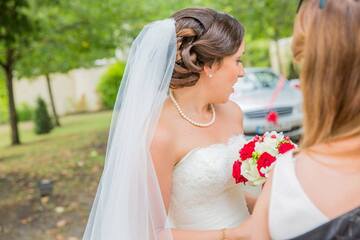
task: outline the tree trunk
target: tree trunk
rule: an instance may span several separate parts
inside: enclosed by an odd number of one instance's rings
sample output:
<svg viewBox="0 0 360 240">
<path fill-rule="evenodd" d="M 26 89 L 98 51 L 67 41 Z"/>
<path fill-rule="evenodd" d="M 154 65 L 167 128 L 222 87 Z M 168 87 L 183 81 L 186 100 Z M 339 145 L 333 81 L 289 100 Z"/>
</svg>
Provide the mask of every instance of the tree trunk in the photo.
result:
<svg viewBox="0 0 360 240">
<path fill-rule="evenodd" d="M 61 126 L 60 123 L 59 118 L 57 114 L 55 104 L 53 95 L 51 85 L 51 81 L 50 76 L 51 75 L 47 74 L 45 75 L 48 89 L 51 105 L 53 114 L 55 121 L 55 125 L 59 127 Z"/>
<path fill-rule="evenodd" d="M 9 118 L 10 122 L 11 130 L 11 141 L 12 145 L 17 145 L 21 144 L 20 141 L 18 127 L 18 121 L 16 112 L 14 95 L 13 88 L 13 65 L 12 61 L 7 61 L 7 63 L 4 68 L 6 76 L 6 83 L 8 95 Z"/>
</svg>

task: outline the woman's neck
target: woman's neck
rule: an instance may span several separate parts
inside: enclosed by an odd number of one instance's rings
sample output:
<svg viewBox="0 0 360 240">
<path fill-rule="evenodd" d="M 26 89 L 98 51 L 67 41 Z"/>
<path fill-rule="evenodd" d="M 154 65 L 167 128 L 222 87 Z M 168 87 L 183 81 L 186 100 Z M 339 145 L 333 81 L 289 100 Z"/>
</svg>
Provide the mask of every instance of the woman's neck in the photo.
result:
<svg viewBox="0 0 360 240">
<path fill-rule="evenodd" d="M 357 136 L 348 138 L 344 139 L 340 139 L 332 142 L 327 143 L 323 143 L 315 145 L 309 148 L 310 153 L 311 152 L 315 152 L 321 154 L 327 155 L 352 156 L 356 156 L 360 158 L 360 136 Z"/>
<path fill-rule="evenodd" d="M 208 96 L 208 91 L 200 85 L 196 84 L 198 85 L 176 89 L 172 89 L 173 95 L 177 102 L 181 108 L 185 113 L 190 114 L 194 116 L 199 116 L 208 115 L 210 111 L 209 110 L 209 106 L 210 104 Z"/>
<path fill-rule="evenodd" d="M 321 164 L 333 168 L 347 170 L 356 172 L 360 172 L 360 136 L 334 141 L 330 143 L 324 143 L 315 145 L 309 148 L 304 150 L 304 153 L 309 156 L 310 159 L 312 159 Z"/>
</svg>

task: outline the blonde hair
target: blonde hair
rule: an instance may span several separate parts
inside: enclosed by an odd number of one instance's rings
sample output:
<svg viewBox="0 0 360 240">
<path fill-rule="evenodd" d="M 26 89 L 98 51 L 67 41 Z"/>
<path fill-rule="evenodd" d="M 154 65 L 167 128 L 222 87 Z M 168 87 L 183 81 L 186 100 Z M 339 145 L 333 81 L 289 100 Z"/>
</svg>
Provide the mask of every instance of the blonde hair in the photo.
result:
<svg viewBox="0 0 360 240">
<path fill-rule="evenodd" d="M 328 0 L 324 9 L 319 9 L 319 0 L 305 0 L 295 20 L 292 49 L 295 60 L 302 64 L 300 80 L 304 99 L 304 135 L 301 144 L 302 148 L 307 148 L 315 144 L 324 143 L 360 135 L 360 0 Z"/>
</svg>

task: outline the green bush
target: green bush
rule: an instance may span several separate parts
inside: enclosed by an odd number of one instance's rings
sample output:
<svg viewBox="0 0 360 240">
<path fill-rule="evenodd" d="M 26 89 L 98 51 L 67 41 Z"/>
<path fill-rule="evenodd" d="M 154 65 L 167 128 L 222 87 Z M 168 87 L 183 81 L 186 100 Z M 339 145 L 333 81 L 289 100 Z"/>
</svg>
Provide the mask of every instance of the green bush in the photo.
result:
<svg viewBox="0 0 360 240">
<path fill-rule="evenodd" d="M 34 114 L 34 121 L 35 133 L 38 134 L 43 134 L 48 133 L 52 130 L 53 126 L 51 119 L 47 110 L 46 104 L 43 99 L 39 98 L 37 100 L 37 105 Z"/>
<path fill-rule="evenodd" d="M 118 90 L 124 73 L 125 67 L 125 63 L 121 62 L 117 62 L 109 67 L 106 71 L 101 77 L 100 81 L 97 87 L 97 90 L 100 95 L 101 101 L 104 107 L 109 109 L 113 108 L 115 103 Z"/>
<path fill-rule="evenodd" d="M 34 109 L 30 107 L 27 103 L 21 103 L 17 108 L 17 112 L 18 120 L 21 121 L 28 121 L 32 119 L 32 114 L 33 116 Z"/>
</svg>

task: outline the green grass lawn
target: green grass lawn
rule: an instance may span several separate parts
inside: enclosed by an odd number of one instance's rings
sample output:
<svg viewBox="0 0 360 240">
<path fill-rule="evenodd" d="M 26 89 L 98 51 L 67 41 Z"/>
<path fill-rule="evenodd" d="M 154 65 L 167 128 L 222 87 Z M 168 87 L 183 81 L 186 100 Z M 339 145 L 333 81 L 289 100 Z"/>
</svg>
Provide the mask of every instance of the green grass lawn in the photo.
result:
<svg viewBox="0 0 360 240">
<path fill-rule="evenodd" d="M 31 239 L 44 240 L 50 239 L 65 240 L 80 239 L 84 228 L 102 169 L 108 132 L 112 112 L 95 113 L 69 116 L 61 118 L 62 127 L 54 129 L 50 134 L 42 135 L 34 135 L 32 123 L 20 123 L 20 130 L 22 145 L 10 147 L 9 126 L 0 126 L 0 239 L 14 240 L 19 239 Z M 51 179 L 54 183 L 54 194 L 48 198 L 40 198 L 39 191 L 37 185 L 40 179 Z"/>
</svg>

